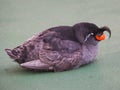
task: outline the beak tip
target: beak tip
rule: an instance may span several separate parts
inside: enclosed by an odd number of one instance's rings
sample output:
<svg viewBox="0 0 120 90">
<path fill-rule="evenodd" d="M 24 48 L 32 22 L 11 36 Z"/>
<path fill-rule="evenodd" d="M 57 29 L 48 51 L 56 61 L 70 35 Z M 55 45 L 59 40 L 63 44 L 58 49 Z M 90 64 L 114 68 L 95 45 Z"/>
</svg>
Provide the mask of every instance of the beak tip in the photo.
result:
<svg viewBox="0 0 120 90">
<path fill-rule="evenodd" d="M 99 41 L 105 40 L 106 39 L 106 35 L 104 34 L 103 34 L 100 36 L 96 35 L 96 39 Z"/>
</svg>

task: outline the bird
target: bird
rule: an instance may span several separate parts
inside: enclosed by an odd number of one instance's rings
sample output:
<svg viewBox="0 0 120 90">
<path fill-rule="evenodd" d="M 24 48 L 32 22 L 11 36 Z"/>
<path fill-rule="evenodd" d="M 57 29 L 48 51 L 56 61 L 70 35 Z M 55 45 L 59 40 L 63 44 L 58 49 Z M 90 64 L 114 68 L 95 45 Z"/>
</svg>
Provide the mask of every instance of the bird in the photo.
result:
<svg viewBox="0 0 120 90">
<path fill-rule="evenodd" d="M 109 34 L 108 38 L 112 37 L 111 36 L 111 32 L 110 28 L 106 26 L 100 27 L 99 28 L 96 24 L 87 22 L 81 22 L 70 26 L 60 26 L 52 27 L 37 34 L 36 34 L 24 42 L 23 44 L 16 47 L 12 49 L 5 49 L 6 53 L 8 54 L 10 58 L 14 59 L 14 61 L 18 63 L 21 67 L 29 70 L 48 71 L 58 72 L 65 71 L 78 68 L 84 65 L 86 65 L 94 61 L 95 61 L 96 57 L 98 53 L 98 46 L 99 42 L 105 40 L 107 37 L 104 32 L 108 32 Z"/>
</svg>

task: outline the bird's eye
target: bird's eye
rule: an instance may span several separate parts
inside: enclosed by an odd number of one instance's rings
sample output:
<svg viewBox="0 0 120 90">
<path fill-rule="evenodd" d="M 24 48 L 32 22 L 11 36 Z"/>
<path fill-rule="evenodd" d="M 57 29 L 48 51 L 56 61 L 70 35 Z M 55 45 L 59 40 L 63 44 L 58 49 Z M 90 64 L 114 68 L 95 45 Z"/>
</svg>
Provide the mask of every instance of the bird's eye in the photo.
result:
<svg viewBox="0 0 120 90">
<path fill-rule="evenodd" d="M 90 35 L 94 35 L 94 33 L 90 33 Z"/>
</svg>

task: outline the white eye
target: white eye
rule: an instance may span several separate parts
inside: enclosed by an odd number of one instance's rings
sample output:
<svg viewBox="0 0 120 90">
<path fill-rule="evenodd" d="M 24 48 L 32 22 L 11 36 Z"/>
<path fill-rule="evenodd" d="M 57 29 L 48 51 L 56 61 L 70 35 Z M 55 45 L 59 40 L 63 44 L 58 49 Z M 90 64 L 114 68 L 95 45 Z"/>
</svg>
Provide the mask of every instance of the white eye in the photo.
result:
<svg viewBox="0 0 120 90">
<path fill-rule="evenodd" d="M 90 33 L 90 35 L 94 35 L 94 33 Z"/>
</svg>

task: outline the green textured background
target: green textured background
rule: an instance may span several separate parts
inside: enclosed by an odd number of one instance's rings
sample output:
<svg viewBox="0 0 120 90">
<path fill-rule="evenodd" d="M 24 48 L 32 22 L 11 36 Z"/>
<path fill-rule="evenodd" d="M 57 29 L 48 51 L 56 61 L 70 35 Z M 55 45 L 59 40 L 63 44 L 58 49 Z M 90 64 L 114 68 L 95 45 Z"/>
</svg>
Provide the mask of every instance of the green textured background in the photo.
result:
<svg viewBox="0 0 120 90">
<path fill-rule="evenodd" d="M 0 0 L 0 90 L 120 90 L 120 29 L 120 0 Z M 13 62 L 13 60 L 8 57 L 4 50 L 6 48 L 12 48 L 23 43 L 24 41 L 33 35 L 33 34 L 38 33 L 46 29 L 54 26 L 63 25 L 72 25 L 79 22 L 83 22 L 81 21 L 86 21 L 95 23 L 99 26 L 103 26 L 106 25 L 110 27 L 112 31 L 112 37 L 110 40 L 102 41 L 99 45 L 99 53 L 97 57 L 97 61 L 93 63 L 75 70 L 54 73 L 52 72 L 35 72 L 25 71 L 24 69 L 20 68 L 18 64 Z"/>
</svg>

